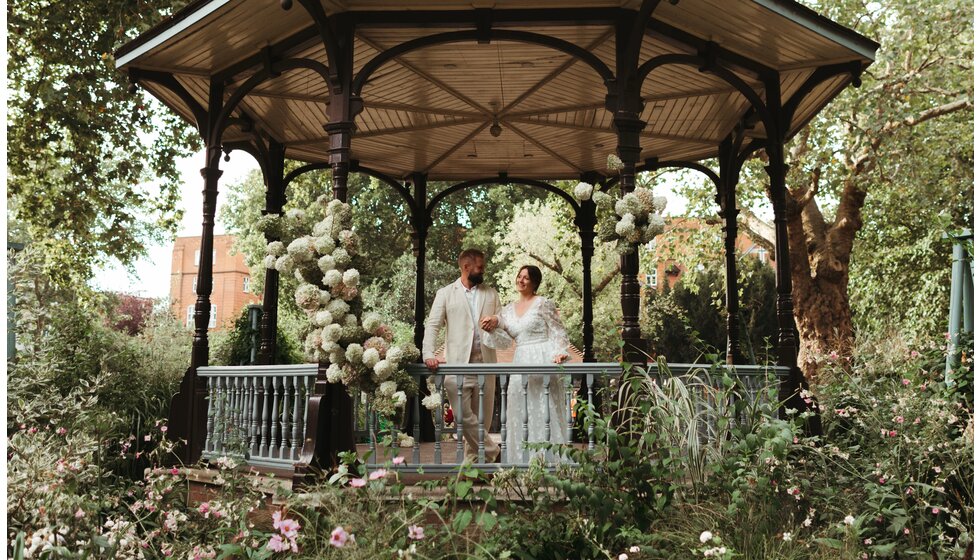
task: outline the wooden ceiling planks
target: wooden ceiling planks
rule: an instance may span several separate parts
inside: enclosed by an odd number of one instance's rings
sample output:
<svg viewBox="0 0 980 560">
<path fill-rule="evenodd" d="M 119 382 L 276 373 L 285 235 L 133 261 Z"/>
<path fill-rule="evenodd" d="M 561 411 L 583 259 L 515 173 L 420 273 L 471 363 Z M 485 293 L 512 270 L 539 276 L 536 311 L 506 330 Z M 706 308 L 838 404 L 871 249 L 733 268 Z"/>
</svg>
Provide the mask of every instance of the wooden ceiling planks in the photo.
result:
<svg viewBox="0 0 980 560">
<path fill-rule="evenodd" d="M 587 170 L 605 171 L 605 156 L 615 150 L 612 115 L 605 110 L 606 88 L 593 68 L 554 48 L 512 41 L 494 41 L 487 45 L 471 41 L 431 46 L 403 54 L 378 68 L 361 91 L 365 109 L 357 116 L 351 156 L 367 166 L 401 177 L 413 171 L 427 171 L 431 178 L 469 178 L 507 173 L 522 177 L 572 178 Z M 815 30 L 813 20 L 787 18 L 778 11 L 792 3 L 781 0 L 685 0 L 677 5 L 661 2 L 653 17 L 675 28 L 779 71 L 783 100 L 789 99 L 819 64 L 862 59 L 849 46 Z M 297 34 L 313 25 L 303 10 L 282 11 L 277 2 L 259 3 L 233 0 L 183 31 L 177 40 L 163 41 L 141 54 L 129 54 L 131 67 L 172 72 L 199 104 L 207 105 L 209 76 L 239 63 L 266 47 L 290 37 L 295 45 L 284 57 L 313 59 L 327 65 L 327 58 L 319 39 Z M 750 103 L 724 80 L 691 66 L 669 65 L 655 69 L 640 87 L 645 107 L 640 117 L 648 123 L 641 134 L 642 156 L 666 159 L 698 159 L 715 156 L 717 145 L 749 110 Z M 287 155 L 308 161 L 325 161 L 328 143 L 324 128 L 329 91 L 321 76 L 306 69 L 287 72 L 256 87 L 237 110 L 255 121 L 257 127 L 287 145 Z M 473 26 L 458 24 L 407 27 L 389 23 L 357 27 L 354 52 L 355 73 L 383 50 L 417 38 Z M 556 37 L 592 52 L 613 70 L 616 56 L 613 26 L 498 23 L 493 26 Z M 329 10 L 472 10 L 472 3 L 456 0 L 398 3 L 375 0 L 327 0 Z M 816 114 L 850 79 L 843 77 L 823 83 L 802 101 L 792 123 L 794 131 Z M 695 47 L 652 30 L 644 37 L 639 63 L 669 53 L 697 54 Z M 493 9 L 564 8 L 566 3 L 552 0 L 495 0 Z M 190 121 L 193 116 L 177 95 L 151 83 L 144 83 L 149 91 Z M 764 89 L 756 70 L 740 66 L 737 60 L 722 63 L 764 97 Z M 258 65 L 242 70 L 227 83 L 226 98 L 257 69 Z M 639 0 L 622 1 L 589 2 L 589 6 L 638 8 Z M 226 138 L 239 140 L 247 135 L 232 127 Z M 502 127 L 497 137 L 489 133 L 495 118 Z"/>
</svg>

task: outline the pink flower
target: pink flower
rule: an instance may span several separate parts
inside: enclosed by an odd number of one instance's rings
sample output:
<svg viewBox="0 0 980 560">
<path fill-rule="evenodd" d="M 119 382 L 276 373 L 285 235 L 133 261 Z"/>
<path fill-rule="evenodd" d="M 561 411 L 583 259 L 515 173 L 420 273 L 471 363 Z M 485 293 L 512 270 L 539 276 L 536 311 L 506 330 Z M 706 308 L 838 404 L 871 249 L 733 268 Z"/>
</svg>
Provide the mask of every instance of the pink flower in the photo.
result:
<svg viewBox="0 0 980 560">
<path fill-rule="evenodd" d="M 170 471 L 170 474 L 175 475 L 173 476 L 179 475 L 180 472 L 178 468 L 176 467 L 172 467 Z"/>
<path fill-rule="evenodd" d="M 949 332 L 946 332 L 945 335 L 944 334 L 946 340 L 949 341 L 951 338 L 951 336 Z"/>
<path fill-rule="evenodd" d="M 909 495 L 913 494 L 914 491 L 912 487 L 908 487 L 906 491 L 906 494 Z"/>
<path fill-rule="evenodd" d="M 152 441 L 152 436 L 148 434 L 144 436 L 144 441 L 148 442 L 151 441 Z"/>
<path fill-rule="evenodd" d="M 904 422 L 904 417 L 902 416 L 898 416 L 894 418 L 894 421 L 899 424 L 905 423 Z"/>
<path fill-rule="evenodd" d="M 165 433 L 168 431 L 168 427 L 165 425 L 164 425 L 160 427 L 160 431 L 163 433 Z"/>
<path fill-rule="evenodd" d="M 56 434 L 59 435 L 64 435 L 67 433 L 67 429 L 63 427 L 58 427 L 56 430 Z"/>
<path fill-rule="evenodd" d="M 84 517 L 85 516 L 85 512 L 80 508 L 75 512 L 74 516 L 79 519 Z"/>
<path fill-rule="evenodd" d="M 936 515 L 938 515 L 940 511 L 938 507 L 934 507 L 933 509 L 932 507 L 932 513 Z"/>
<path fill-rule="evenodd" d="M 266 546 L 266 548 L 274 552 L 285 552 L 290 549 L 290 545 L 288 541 L 283 540 L 282 536 L 278 534 L 273 534 Z M 331 545 L 333 542 L 331 539 Z M 342 544 L 339 546 L 343 546 Z"/>
<path fill-rule="evenodd" d="M 350 486 L 356 488 L 364 487 L 365 486 L 367 481 L 363 478 L 354 478 L 349 481 Z"/>
<path fill-rule="evenodd" d="M 910 353 L 910 357 L 914 359 L 918 358 L 919 357 L 919 353 L 917 351 L 913 350 Z"/>
<path fill-rule="evenodd" d="M 408 527 L 408 538 L 414 540 L 422 540 L 424 537 L 424 528 L 420 526 L 414 524 Z"/>
<path fill-rule="evenodd" d="M 910 534 L 910 529 L 908 528 L 904 528 L 903 531 L 904 534 L 906 535 Z"/>
<path fill-rule="evenodd" d="M 914 419 L 913 424 L 916 425 L 920 424 L 920 417 L 919 419 L 918 417 Z"/>
<path fill-rule="evenodd" d="M 835 351 L 831 351 L 829 355 L 830 359 L 833 360 L 837 360 L 839 357 L 838 353 Z"/>
<path fill-rule="evenodd" d="M 35 427 L 31 427 L 28 431 L 29 434 L 32 434 L 37 433 L 38 429 Z"/>
<path fill-rule="evenodd" d="M 297 520 L 289 519 L 283 519 L 278 527 L 277 527 L 283 535 L 291 539 L 295 539 L 301 527 Z"/>
<path fill-rule="evenodd" d="M 207 517 L 210 511 L 210 506 L 209 502 L 203 502 L 199 505 L 198 510 L 199 512 Z"/>
<path fill-rule="evenodd" d="M 379 469 L 374 471 L 369 474 L 369 480 L 377 480 L 385 477 L 388 471 L 384 469 Z"/>
<path fill-rule="evenodd" d="M 393 459 L 393 464 L 398 465 L 404 464 L 406 458 L 402 456 L 398 456 Z"/>
<path fill-rule="evenodd" d="M 911 382 L 909 379 L 905 378 L 903 378 L 902 381 L 902 385 L 904 386 L 908 386 Z"/>
<path fill-rule="evenodd" d="M 897 431 L 893 430 L 890 430 L 888 433 L 889 437 L 897 437 Z"/>
<path fill-rule="evenodd" d="M 879 483 L 881 484 L 885 484 L 886 480 L 886 477 L 880 477 L 879 479 Z"/>
<path fill-rule="evenodd" d="M 337 548 L 343 548 L 346 544 L 350 535 L 340 526 L 338 526 L 332 531 L 329 544 Z"/>
</svg>

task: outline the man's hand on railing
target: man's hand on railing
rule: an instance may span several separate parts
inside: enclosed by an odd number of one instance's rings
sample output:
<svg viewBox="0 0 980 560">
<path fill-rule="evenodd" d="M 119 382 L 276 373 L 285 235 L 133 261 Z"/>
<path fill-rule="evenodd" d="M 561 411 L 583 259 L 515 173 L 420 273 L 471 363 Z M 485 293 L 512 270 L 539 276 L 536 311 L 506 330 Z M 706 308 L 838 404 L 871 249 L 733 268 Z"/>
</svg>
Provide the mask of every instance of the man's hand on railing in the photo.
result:
<svg viewBox="0 0 980 560">
<path fill-rule="evenodd" d="M 555 356 L 553 360 L 553 363 L 557 364 L 561 364 L 570 357 L 566 354 L 560 354 L 556 356 Z"/>
<path fill-rule="evenodd" d="M 433 372 L 437 371 L 438 367 L 440 363 L 445 363 L 445 360 L 440 360 L 436 358 L 430 358 L 425 360 L 426 366 Z"/>
</svg>

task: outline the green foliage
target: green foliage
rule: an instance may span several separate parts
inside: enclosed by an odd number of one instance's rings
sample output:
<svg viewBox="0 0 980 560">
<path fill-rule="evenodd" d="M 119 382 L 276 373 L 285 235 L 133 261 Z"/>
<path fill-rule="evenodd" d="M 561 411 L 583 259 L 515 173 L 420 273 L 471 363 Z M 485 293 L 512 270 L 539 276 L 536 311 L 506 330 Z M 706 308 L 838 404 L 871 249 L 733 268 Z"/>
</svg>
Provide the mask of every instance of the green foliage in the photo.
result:
<svg viewBox="0 0 980 560">
<path fill-rule="evenodd" d="M 251 361 L 251 354 L 254 336 L 257 351 L 261 340 L 259 330 L 253 331 L 249 314 L 249 307 L 245 306 L 235 322 L 233 327 L 225 336 L 220 338 L 213 343 L 210 355 L 212 365 L 249 365 Z M 285 334 L 284 329 L 280 327 L 277 331 L 276 354 L 273 360 L 272 364 L 293 364 L 302 362 L 302 357 L 295 343 Z"/>
<path fill-rule="evenodd" d="M 665 280 L 659 292 L 645 287 L 641 325 L 655 352 L 668 358 L 671 362 L 688 363 L 699 363 L 704 356 L 724 354 L 727 338 L 724 270 L 715 262 L 684 272 L 684 277 L 670 289 Z M 739 339 L 744 356 L 750 363 L 765 362 L 766 350 L 774 343 L 777 327 L 775 309 L 775 274 L 768 265 L 754 258 L 743 258 L 738 262 Z"/>
<path fill-rule="evenodd" d="M 192 145 L 188 129 L 180 119 L 146 94 L 129 95 L 124 75 L 116 70 L 112 53 L 116 47 L 172 13 L 183 2 L 161 0 L 145 3 L 86 1 L 67 4 L 25 0 L 8 5 L 8 205 L 12 238 L 42 248 L 44 273 L 63 285 L 89 279 L 93 268 L 115 258 L 128 265 L 145 253 L 144 243 L 149 240 L 159 241 L 175 231 L 180 220 L 177 160 L 188 153 Z"/>
</svg>

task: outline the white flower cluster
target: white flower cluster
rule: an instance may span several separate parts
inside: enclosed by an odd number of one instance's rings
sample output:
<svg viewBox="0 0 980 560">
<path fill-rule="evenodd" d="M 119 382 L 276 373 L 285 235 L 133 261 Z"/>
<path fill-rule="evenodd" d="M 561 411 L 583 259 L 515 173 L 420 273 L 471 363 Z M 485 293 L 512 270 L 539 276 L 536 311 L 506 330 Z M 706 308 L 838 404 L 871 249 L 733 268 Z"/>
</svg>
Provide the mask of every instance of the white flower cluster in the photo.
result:
<svg viewBox="0 0 980 560">
<path fill-rule="evenodd" d="M 600 241 L 616 241 L 621 253 L 631 253 L 635 244 L 648 243 L 664 231 L 665 223 L 662 213 L 666 205 L 666 198 L 655 196 L 651 190 L 646 188 L 637 188 L 618 200 L 606 193 L 598 191 L 592 193 L 591 198 L 603 212 L 600 217 L 597 235 Z M 580 190 L 576 186 L 576 194 Z M 585 189 L 581 189 L 584 195 Z"/>
<path fill-rule="evenodd" d="M 309 331 L 304 342 L 304 350 L 311 360 L 330 363 L 325 374 L 330 383 L 343 383 L 349 390 L 373 393 L 375 410 L 383 414 L 405 406 L 407 394 L 399 389 L 395 376 L 409 362 L 418 359 L 419 351 L 412 345 L 400 346 L 392 344 L 393 333 L 376 313 L 362 313 L 359 287 L 361 280 L 359 270 L 354 266 L 359 250 L 359 238 L 352 228 L 351 205 L 323 196 L 316 202 L 326 209 L 325 217 L 312 227 L 312 234 L 299 236 L 287 242 L 275 241 L 268 244 L 264 264 L 284 274 L 292 273 L 300 283 L 295 293 L 295 302 L 309 315 Z M 304 229 L 294 223 L 307 219 L 315 213 L 315 208 L 307 212 L 291 210 L 279 218 L 282 222 L 276 229 L 280 231 L 299 231 Z"/>
</svg>

